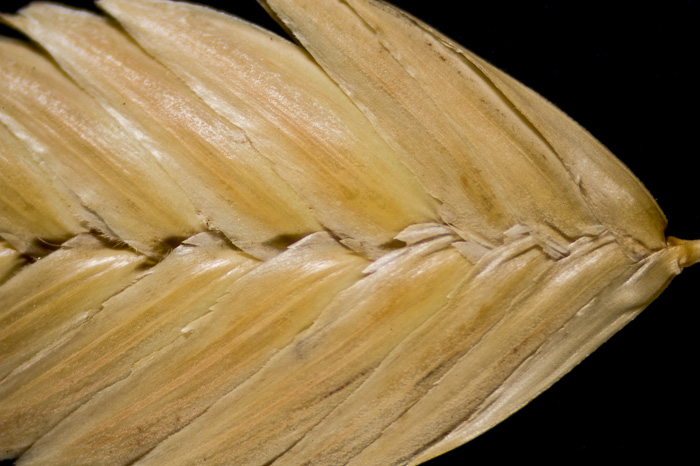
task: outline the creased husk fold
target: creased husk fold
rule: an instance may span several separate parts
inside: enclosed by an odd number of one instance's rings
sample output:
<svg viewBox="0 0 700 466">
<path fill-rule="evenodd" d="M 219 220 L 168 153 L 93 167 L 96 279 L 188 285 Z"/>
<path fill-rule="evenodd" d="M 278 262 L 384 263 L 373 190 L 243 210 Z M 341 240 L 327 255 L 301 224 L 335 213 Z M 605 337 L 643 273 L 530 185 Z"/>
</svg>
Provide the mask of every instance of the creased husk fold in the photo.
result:
<svg viewBox="0 0 700 466">
<path fill-rule="evenodd" d="M 373 0 L 268 0 L 260 1 L 301 45 L 209 8 L 163 0 L 101 0 L 98 4 L 112 19 L 50 3 L 35 3 L 4 19 L 44 49 L 0 38 L 0 458 L 19 457 L 18 464 L 417 464 L 463 444 L 512 414 L 561 377 L 640 312 L 685 268 L 700 259 L 700 242 L 665 238 L 665 215 L 635 176 L 592 136 L 539 95 L 423 23 L 393 7 Z"/>
</svg>

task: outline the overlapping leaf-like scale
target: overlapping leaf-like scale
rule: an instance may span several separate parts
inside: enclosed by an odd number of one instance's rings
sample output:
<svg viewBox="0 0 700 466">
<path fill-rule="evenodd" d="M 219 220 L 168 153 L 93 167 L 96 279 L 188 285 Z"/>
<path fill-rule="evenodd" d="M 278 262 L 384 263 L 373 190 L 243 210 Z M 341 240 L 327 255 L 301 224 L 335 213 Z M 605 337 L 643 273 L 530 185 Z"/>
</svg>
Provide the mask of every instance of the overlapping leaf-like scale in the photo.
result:
<svg viewBox="0 0 700 466">
<path fill-rule="evenodd" d="M 0 458 L 21 455 L 19 464 L 417 464 L 468 441 L 523 406 L 633 318 L 684 268 L 700 259 L 700 243 L 664 237 L 665 216 L 638 180 L 591 136 L 541 97 L 416 19 L 385 4 L 369 0 L 266 0 L 262 2 L 307 50 L 227 15 L 200 7 L 161 0 L 103 0 L 99 3 L 124 29 L 97 15 L 50 4 L 34 4 L 5 20 L 30 36 L 51 56 L 9 39 L 0 43 L 0 238 L 0 296 Z"/>
</svg>

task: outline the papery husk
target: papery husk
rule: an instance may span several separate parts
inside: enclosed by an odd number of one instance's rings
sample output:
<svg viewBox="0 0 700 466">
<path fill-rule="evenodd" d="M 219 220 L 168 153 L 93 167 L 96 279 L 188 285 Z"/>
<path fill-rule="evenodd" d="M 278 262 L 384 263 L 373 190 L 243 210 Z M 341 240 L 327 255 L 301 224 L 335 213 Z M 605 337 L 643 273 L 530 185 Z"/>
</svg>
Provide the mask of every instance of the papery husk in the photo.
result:
<svg viewBox="0 0 700 466">
<path fill-rule="evenodd" d="M 123 29 L 96 15 L 50 4 L 35 4 L 4 20 L 36 41 L 51 58 L 15 41 L 2 41 L 0 71 L 7 76 L 4 100 L 0 131 L 2 162 L 13 172 L 0 181 L 19 194 L 1 198 L 0 293 L 0 457 L 20 457 L 18 464 L 418 464 L 467 442 L 527 404 L 641 312 L 681 270 L 700 259 L 700 243 L 665 237 L 666 219 L 654 199 L 631 172 L 587 132 L 536 93 L 416 19 L 383 3 L 367 0 L 267 0 L 262 3 L 305 49 L 239 20 L 201 7 L 158 0 L 102 0 L 99 4 Z"/>
</svg>

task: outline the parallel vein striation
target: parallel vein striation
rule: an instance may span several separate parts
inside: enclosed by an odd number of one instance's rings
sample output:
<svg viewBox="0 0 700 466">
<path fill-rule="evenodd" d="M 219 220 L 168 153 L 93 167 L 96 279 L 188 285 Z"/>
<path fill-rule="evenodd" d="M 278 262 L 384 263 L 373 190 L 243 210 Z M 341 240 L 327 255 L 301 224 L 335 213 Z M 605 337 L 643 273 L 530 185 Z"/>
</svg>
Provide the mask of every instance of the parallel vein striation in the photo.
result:
<svg viewBox="0 0 700 466">
<path fill-rule="evenodd" d="M 278 173 L 312 206 L 319 221 L 353 247 L 367 253 L 389 242 L 405 225 L 437 220 L 436 205 L 362 114 L 325 73 L 300 49 L 287 41 L 234 18 L 204 8 L 181 3 L 159 2 L 103 1 L 99 5 L 120 21 L 145 49 L 181 78 L 210 106 L 244 131 L 254 147 L 272 163 Z M 171 39 L 176 33 L 182 37 L 176 44 Z"/>
<path fill-rule="evenodd" d="M 159 255 L 166 247 L 161 243 L 168 238 L 185 238 L 203 228 L 194 208 L 184 193 L 155 161 L 153 156 L 103 109 L 45 58 L 25 45 L 4 41 L 0 43 L 0 104 L 0 118 L 28 148 L 29 154 L 16 154 L 25 159 L 23 163 L 39 165 L 54 179 L 50 181 L 58 187 L 55 193 L 45 188 L 45 196 L 50 195 L 53 202 L 72 202 L 64 191 L 73 192 L 78 201 L 73 213 L 68 207 L 63 209 L 62 222 L 82 220 L 85 229 L 96 228 L 111 239 L 124 241 L 144 254 Z M 68 224 L 70 233 L 81 233 L 80 227 Z M 38 229 L 33 233 L 47 239 L 55 239 Z M 33 186 L 21 185 L 30 192 Z M 48 216 L 52 210 L 44 208 Z M 41 186 L 33 190 L 41 192 Z M 12 167 L 17 172 L 20 167 Z"/>
<path fill-rule="evenodd" d="M 284 235 L 298 237 L 320 229 L 309 208 L 272 169 L 255 149 L 242 131 L 218 115 L 206 105 L 184 84 L 101 17 L 48 4 L 36 4 L 22 10 L 21 16 L 9 20 L 44 46 L 71 76 L 140 139 L 188 194 L 211 228 L 220 229 L 238 246 L 262 258 L 270 257 L 274 252 L 264 244 Z"/>
<path fill-rule="evenodd" d="M 163 0 L 102 0 L 98 3 L 122 28 L 104 17 L 48 3 L 33 4 L 3 20 L 30 36 L 44 51 L 14 40 L 0 41 L 0 458 L 18 458 L 18 465 L 131 464 L 418 464 L 472 439 L 526 404 L 637 315 L 681 270 L 700 259 L 700 243 L 664 237 L 665 216 L 639 181 L 596 140 L 537 94 L 414 18 L 381 2 L 370 0 L 261 0 L 304 48 L 239 20 L 203 7 Z"/>
</svg>

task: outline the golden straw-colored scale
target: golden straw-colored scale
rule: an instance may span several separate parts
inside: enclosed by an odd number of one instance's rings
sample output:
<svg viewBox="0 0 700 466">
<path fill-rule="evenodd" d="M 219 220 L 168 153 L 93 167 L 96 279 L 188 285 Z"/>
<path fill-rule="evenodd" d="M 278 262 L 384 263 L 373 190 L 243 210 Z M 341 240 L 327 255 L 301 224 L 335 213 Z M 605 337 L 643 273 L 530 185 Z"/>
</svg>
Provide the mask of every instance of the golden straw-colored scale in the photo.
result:
<svg viewBox="0 0 700 466">
<path fill-rule="evenodd" d="M 98 5 L 117 21 L 51 4 L 35 4 L 3 19 L 38 43 L 45 53 L 16 41 L 0 41 L 0 151 L 2 156 L 0 330 L 0 455 L 27 464 L 416 464 L 455 448 L 495 425 L 552 384 L 649 304 L 681 270 L 700 259 L 700 243 L 664 237 L 666 218 L 640 182 L 588 133 L 532 91 L 416 19 L 375 1 L 267 0 L 262 3 L 306 50 L 230 16 L 201 7 L 158 0 L 102 0 Z"/>
</svg>

